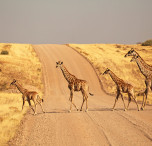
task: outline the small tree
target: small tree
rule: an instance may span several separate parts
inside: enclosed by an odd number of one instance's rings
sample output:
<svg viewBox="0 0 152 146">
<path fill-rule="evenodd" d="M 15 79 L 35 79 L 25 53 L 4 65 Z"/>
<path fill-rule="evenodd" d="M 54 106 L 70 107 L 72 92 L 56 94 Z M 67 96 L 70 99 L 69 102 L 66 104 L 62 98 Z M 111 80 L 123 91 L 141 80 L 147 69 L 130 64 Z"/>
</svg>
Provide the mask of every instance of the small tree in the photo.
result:
<svg viewBox="0 0 152 146">
<path fill-rule="evenodd" d="M 142 46 L 152 46 L 152 39 L 148 40 L 142 43 Z"/>
<path fill-rule="evenodd" d="M 1 53 L 1 55 L 8 55 L 10 53 L 6 50 L 2 50 Z"/>
</svg>

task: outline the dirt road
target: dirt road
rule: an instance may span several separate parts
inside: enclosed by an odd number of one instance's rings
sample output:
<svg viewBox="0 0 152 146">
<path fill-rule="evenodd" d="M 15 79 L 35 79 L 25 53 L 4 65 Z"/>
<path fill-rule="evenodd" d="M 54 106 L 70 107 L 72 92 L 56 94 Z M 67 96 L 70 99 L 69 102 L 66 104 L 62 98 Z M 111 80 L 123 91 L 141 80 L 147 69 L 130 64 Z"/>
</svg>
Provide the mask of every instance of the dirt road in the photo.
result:
<svg viewBox="0 0 152 146">
<path fill-rule="evenodd" d="M 110 110 L 113 105 L 115 97 L 109 96 L 104 93 L 101 89 L 99 82 L 95 73 L 93 69 L 89 63 L 81 56 L 76 52 L 70 48 L 64 45 L 34 45 L 34 47 L 43 64 L 43 68 L 45 87 L 44 107 L 47 113 L 42 114 L 40 108 L 38 108 L 38 115 L 34 116 L 32 115 L 32 111 L 26 115 L 25 119 L 21 127 L 21 132 L 19 132 L 16 138 L 13 143 L 14 145 L 23 146 L 33 145 L 56 146 L 92 146 L 113 145 L 120 146 L 124 145 L 128 146 L 147 145 L 152 145 L 152 107 L 148 105 L 144 111 L 137 111 L 135 103 L 131 102 L 130 106 L 130 110 L 126 112 L 123 111 L 123 104 L 120 98 L 117 104 L 115 112 Z M 56 69 L 56 61 L 62 60 L 67 69 L 78 78 L 87 80 L 89 82 L 90 90 L 95 96 L 89 96 L 88 102 L 89 106 L 89 113 L 77 111 L 73 108 L 72 112 L 68 113 L 70 103 L 68 100 L 70 95 L 67 82 L 64 77 L 60 69 Z M 80 108 L 82 101 L 82 97 L 81 93 L 74 93 L 74 101 L 76 105 Z"/>
</svg>

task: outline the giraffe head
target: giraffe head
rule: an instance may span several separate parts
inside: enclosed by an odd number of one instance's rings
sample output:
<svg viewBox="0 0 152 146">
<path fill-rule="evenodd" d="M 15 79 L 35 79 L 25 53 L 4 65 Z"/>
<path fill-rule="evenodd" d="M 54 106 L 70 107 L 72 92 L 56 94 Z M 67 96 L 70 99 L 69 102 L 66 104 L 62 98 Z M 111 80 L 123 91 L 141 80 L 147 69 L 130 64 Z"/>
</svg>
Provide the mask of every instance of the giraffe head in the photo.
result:
<svg viewBox="0 0 152 146">
<path fill-rule="evenodd" d="M 108 67 L 103 74 L 104 75 L 109 73 L 110 69 Z"/>
<path fill-rule="evenodd" d="M 140 56 L 136 55 L 135 56 L 134 55 L 130 61 L 131 62 L 135 61 L 135 60 Z"/>
<path fill-rule="evenodd" d="M 128 51 L 128 52 L 124 57 L 130 56 L 134 56 L 138 54 L 137 53 L 132 47 L 130 51 Z"/>
<path fill-rule="evenodd" d="M 62 61 L 58 61 L 57 63 L 56 61 L 56 68 L 60 67 L 61 65 L 62 67 L 63 62 Z"/>
<path fill-rule="evenodd" d="M 16 80 L 14 78 L 13 81 L 10 85 L 14 85 L 16 82 Z"/>
</svg>

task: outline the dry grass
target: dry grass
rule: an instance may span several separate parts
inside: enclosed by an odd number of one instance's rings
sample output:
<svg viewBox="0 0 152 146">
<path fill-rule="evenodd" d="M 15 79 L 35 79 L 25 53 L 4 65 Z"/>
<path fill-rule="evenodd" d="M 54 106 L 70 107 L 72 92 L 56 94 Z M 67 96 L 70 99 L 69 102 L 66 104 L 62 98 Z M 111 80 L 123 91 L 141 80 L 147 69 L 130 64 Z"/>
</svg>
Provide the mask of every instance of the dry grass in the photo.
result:
<svg viewBox="0 0 152 146">
<path fill-rule="evenodd" d="M 99 74 L 104 72 L 107 68 L 111 69 L 117 76 L 121 78 L 127 82 L 132 84 L 135 88 L 135 90 L 136 94 L 144 90 L 145 88 L 144 80 L 144 76 L 141 74 L 137 65 L 135 62 L 130 62 L 131 58 L 132 57 L 129 57 L 125 58 L 124 56 L 131 48 L 135 48 L 140 55 L 147 63 L 152 65 L 152 56 L 151 58 L 152 52 L 152 46 L 141 46 L 140 44 L 136 45 L 129 45 L 111 44 L 71 44 L 67 45 L 75 49 L 87 58 L 87 59 L 91 61 L 91 62 L 99 73 Z M 110 94 L 115 94 L 116 92 L 116 87 L 109 75 L 100 75 L 100 78 L 102 82 L 105 91 Z M 152 102 L 152 94 L 150 93 L 149 97 L 147 102 L 151 104 Z M 142 99 L 141 95 L 140 97 L 139 95 L 138 100 L 142 100 Z"/>
<path fill-rule="evenodd" d="M 9 53 L 9 55 L 0 55 L 0 69 L 2 70 L 0 73 L 1 78 L 0 79 L 0 90 L 2 91 L 10 88 L 10 83 L 14 78 L 16 79 L 23 84 L 28 85 L 36 86 L 37 88 L 42 89 L 43 87 L 41 83 L 41 65 L 36 55 L 36 54 L 31 45 L 25 44 L 0 44 L 0 52 L 4 50 L 7 50 Z"/>
<path fill-rule="evenodd" d="M 17 125 L 19 125 L 21 120 L 27 109 L 27 105 L 23 111 L 22 112 L 21 107 L 22 99 L 21 94 L 1 93 L 0 94 L 0 145 L 2 145 L 6 144 L 8 140 L 14 136 L 15 132 L 16 128 L 17 130 Z"/>
<path fill-rule="evenodd" d="M 5 145 L 9 139 L 10 139 L 14 136 L 16 129 L 25 113 L 28 108 L 28 104 L 26 102 L 25 107 L 26 108 L 22 111 L 21 109 L 22 105 L 22 96 L 14 86 L 10 87 L 10 83 L 14 80 L 12 79 L 17 79 L 19 83 L 20 83 L 26 88 L 31 90 L 35 90 L 39 92 L 42 96 L 42 92 L 43 87 L 41 77 L 42 79 L 42 74 L 41 65 L 37 56 L 34 50 L 31 45 L 27 44 L 0 44 L 0 70 L 1 68 L 0 77 L 1 75 L 0 82 L 0 145 Z M 3 54 L 2 52 L 9 52 Z"/>
</svg>

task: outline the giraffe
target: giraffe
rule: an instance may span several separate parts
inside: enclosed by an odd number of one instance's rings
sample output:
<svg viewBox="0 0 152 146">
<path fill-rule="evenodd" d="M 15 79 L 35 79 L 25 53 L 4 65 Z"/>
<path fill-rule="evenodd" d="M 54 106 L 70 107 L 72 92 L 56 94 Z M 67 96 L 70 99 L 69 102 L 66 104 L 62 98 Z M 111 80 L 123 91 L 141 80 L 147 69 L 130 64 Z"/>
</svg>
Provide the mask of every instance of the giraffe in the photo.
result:
<svg viewBox="0 0 152 146">
<path fill-rule="evenodd" d="M 16 86 L 18 90 L 22 93 L 22 97 L 23 101 L 22 110 L 23 110 L 25 102 L 26 101 L 28 101 L 30 107 L 33 111 L 35 116 L 37 114 L 36 110 L 37 106 L 38 103 L 40 105 L 43 112 L 44 114 L 45 112 L 42 106 L 43 98 L 42 100 L 36 91 L 29 91 L 21 86 L 18 82 L 14 79 L 12 83 L 9 85 L 13 85 Z M 33 108 L 31 104 L 30 100 L 33 100 L 35 107 L 35 111 Z"/>
<path fill-rule="evenodd" d="M 66 79 L 68 83 L 68 87 L 70 91 L 70 97 L 69 99 L 71 103 L 69 112 L 71 112 L 72 106 L 73 104 L 76 109 L 78 112 L 78 109 L 74 103 L 73 100 L 73 92 L 76 91 L 81 91 L 81 92 L 83 96 L 83 100 L 80 111 L 82 111 L 83 106 L 85 101 L 86 101 L 86 113 L 88 110 L 88 98 L 87 91 L 89 91 L 89 87 L 87 81 L 79 79 L 78 79 L 73 75 L 70 73 L 69 72 L 63 64 L 63 62 L 62 61 L 58 61 L 57 63 L 56 61 L 56 68 L 58 68 L 58 66 L 61 70 L 65 79 Z M 94 95 L 90 93 L 89 93 L 92 97 Z"/>
<path fill-rule="evenodd" d="M 124 110 L 125 112 L 129 107 L 129 105 L 131 101 L 131 99 L 132 97 L 135 102 L 137 106 L 138 112 L 139 110 L 139 109 L 136 98 L 134 92 L 134 87 L 130 84 L 125 82 L 121 79 L 116 76 L 111 70 L 107 68 L 103 74 L 103 75 L 105 74 L 109 74 L 112 79 L 115 83 L 117 87 L 117 94 L 115 100 L 114 106 L 113 106 L 112 110 L 114 110 L 116 103 L 120 95 L 121 95 L 122 100 L 124 105 Z M 128 102 L 127 109 L 126 108 L 124 101 L 123 94 L 121 93 L 128 93 Z"/>
<path fill-rule="evenodd" d="M 144 110 L 148 96 L 149 90 L 151 89 L 152 91 L 152 66 L 148 65 L 140 56 L 135 50 L 134 51 L 130 53 L 131 52 L 127 53 L 130 54 L 127 56 L 133 56 L 131 60 L 129 61 L 131 62 L 136 61 L 137 64 L 141 72 L 145 77 L 145 82 L 146 88 L 143 94 L 142 93 L 143 97 L 143 100 L 141 108 L 141 110 Z"/>
</svg>

